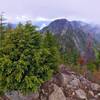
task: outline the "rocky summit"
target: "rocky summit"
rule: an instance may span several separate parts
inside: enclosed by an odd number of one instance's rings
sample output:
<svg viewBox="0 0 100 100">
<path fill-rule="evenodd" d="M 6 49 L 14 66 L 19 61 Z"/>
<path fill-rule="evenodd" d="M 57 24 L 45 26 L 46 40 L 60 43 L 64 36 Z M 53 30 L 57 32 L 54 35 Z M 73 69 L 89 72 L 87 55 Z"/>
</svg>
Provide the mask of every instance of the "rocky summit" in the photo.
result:
<svg viewBox="0 0 100 100">
<path fill-rule="evenodd" d="M 100 100 L 100 85 L 96 83 L 94 83 L 88 80 L 84 77 L 82 75 L 78 75 L 74 72 L 71 71 L 67 69 L 66 68 L 64 65 L 61 65 L 59 72 L 52 77 L 52 79 L 46 82 L 42 85 L 41 86 L 39 90 L 39 92 L 35 93 L 31 93 L 26 96 L 24 96 L 20 93 L 18 91 L 14 91 L 7 93 L 5 93 L 5 96 L 1 98 L 0 99 L 1 100 Z"/>
</svg>

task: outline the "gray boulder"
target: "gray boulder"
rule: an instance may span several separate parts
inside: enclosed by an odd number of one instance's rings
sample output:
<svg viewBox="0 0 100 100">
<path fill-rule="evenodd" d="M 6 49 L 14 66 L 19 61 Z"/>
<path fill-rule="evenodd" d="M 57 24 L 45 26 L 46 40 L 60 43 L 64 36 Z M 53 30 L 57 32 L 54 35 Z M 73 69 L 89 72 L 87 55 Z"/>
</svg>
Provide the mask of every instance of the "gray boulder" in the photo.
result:
<svg viewBox="0 0 100 100">
<path fill-rule="evenodd" d="M 100 85 L 99 85 L 95 83 L 91 83 L 91 87 L 93 91 L 100 91 Z"/>
<path fill-rule="evenodd" d="M 74 87 L 79 87 L 80 85 L 80 80 L 76 78 L 73 78 L 75 79 L 71 81 L 70 84 Z"/>
<path fill-rule="evenodd" d="M 87 100 L 87 98 L 86 93 L 81 89 L 79 89 L 75 91 L 77 97 L 82 100 Z"/>
<path fill-rule="evenodd" d="M 66 97 L 65 97 L 61 88 L 54 84 L 54 90 L 51 94 L 50 96 L 49 94 L 49 100 L 66 100 Z"/>
</svg>

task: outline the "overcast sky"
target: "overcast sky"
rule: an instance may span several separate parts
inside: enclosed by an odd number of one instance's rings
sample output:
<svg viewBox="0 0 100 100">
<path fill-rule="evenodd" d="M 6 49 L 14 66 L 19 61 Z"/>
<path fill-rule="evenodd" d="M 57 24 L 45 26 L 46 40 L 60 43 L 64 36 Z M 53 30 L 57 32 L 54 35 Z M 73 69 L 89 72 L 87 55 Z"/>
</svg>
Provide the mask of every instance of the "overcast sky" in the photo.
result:
<svg viewBox="0 0 100 100">
<path fill-rule="evenodd" d="M 30 19 L 34 21 L 47 20 L 51 20 L 56 18 L 60 18 L 64 17 L 70 20 L 80 20 L 90 22 L 92 22 L 96 24 L 100 24 L 100 0 L 0 0 L 0 12 L 4 11 L 7 17 L 8 17 L 9 21 L 13 21 L 26 20 Z"/>
</svg>

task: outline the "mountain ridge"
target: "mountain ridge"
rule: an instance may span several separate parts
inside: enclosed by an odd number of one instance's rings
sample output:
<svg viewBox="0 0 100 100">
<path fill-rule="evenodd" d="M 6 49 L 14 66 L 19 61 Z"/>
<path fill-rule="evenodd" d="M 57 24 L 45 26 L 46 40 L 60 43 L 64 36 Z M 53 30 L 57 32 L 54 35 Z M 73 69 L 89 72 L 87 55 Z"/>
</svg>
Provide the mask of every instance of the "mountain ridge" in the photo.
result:
<svg viewBox="0 0 100 100">
<path fill-rule="evenodd" d="M 84 50 L 87 46 L 87 42 L 90 34 L 92 38 L 91 38 L 93 41 L 93 45 L 94 45 L 100 42 L 99 38 L 98 37 L 100 36 L 99 31 L 100 31 L 98 26 L 98 28 L 95 27 L 91 28 L 93 27 L 89 24 L 79 21 L 69 21 L 66 19 L 59 19 L 52 21 L 48 26 L 44 27 L 41 31 L 42 33 L 46 33 L 48 31 L 55 35 L 56 35 L 60 42 L 62 41 L 61 45 L 63 45 L 63 43 L 65 46 L 67 45 L 67 47 L 69 43 L 71 44 L 72 42 L 72 46 L 70 48 L 76 47 L 74 48 L 76 48 L 80 51 Z M 65 41 L 67 44 L 65 44 L 64 43 Z M 95 30 L 98 29 L 97 31 Z"/>
</svg>

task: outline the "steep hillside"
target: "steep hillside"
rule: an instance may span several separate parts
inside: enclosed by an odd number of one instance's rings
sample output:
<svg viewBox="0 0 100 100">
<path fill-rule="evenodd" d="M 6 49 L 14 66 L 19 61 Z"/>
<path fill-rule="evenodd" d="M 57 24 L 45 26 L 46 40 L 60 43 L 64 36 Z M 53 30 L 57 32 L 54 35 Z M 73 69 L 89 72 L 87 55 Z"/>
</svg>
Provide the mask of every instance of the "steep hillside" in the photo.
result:
<svg viewBox="0 0 100 100">
<path fill-rule="evenodd" d="M 72 49 L 76 49 L 81 52 L 82 51 L 84 51 L 86 49 L 89 36 L 90 34 L 92 38 L 91 38 L 93 42 L 93 46 L 95 46 L 98 42 L 99 38 L 98 40 L 97 36 L 98 38 L 97 34 L 95 37 L 95 34 L 99 33 L 99 27 L 97 32 L 96 30 L 97 29 L 93 27 L 88 24 L 78 21 L 69 21 L 65 19 L 58 19 L 52 22 L 47 26 L 42 29 L 41 32 L 44 33 L 48 31 L 54 34 L 57 38 L 62 47 L 63 51 L 67 51 L 66 50 L 71 48 Z"/>
<path fill-rule="evenodd" d="M 46 27 L 42 29 L 43 34 L 44 33 L 47 31 L 48 31 L 52 33 L 57 37 L 59 41 L 62 46 L 63 51 L 67 50 L 66 49 L 66 48 L 70 49 L 68 48 L 76 49 L 77 48 L 79 50 L 83 49 L 83 48 L 86 44 L 86 34 L 80 29 L 78 29 L 80 28 L 76 26 L 75 23 L 72 23 L 65 19 L 59 19 L 57 20 L 56 20 L 52 22 Z"/>
<path fill-rule="evenodd" d="M 73 26 L 73 23 L 74 23 L 74 26 L 72 27 L 77 28 L 77 27 L 84 31 L 85 33 L 88 33 L 91 34 L 91 35 L 94 38 L 94 45 L 95 45 L 95 47 L 98 49 L 99 48 L 100 49 L 100 26 L 99 25 L 89 24 L 88 23 L 85 23 L 80 21 L 72 21 L 71 23 L 72 23 Z M 76 26 L 78 26 L 76 27 Z"/>
</svg>

